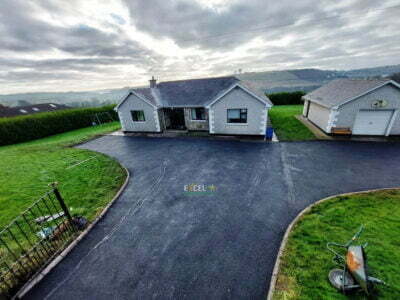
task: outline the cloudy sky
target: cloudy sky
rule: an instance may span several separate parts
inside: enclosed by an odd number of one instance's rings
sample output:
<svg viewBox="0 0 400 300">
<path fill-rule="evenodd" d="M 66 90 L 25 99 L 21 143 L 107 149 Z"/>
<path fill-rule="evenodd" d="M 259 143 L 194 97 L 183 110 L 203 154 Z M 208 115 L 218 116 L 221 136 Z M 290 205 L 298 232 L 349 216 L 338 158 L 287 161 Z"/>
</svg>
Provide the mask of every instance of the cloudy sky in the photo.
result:
<svg viewBox="0 0 400 300">
<path fill-rule="evenodd" d="M 398 31 L 400 23 L 400 5 L 398 0 L 353 0 L 339 1 L 303 0 L 299 1 L 287 0 L 274 1 L 264 0 L 60 0 L 1 0 L 0 13 L 0 94 L 23 92 L 89 90 L 140 85 L 145 84 L 152 74 L 162 81 L 179 79 L 226 75 L 241 69 L 245 72 L 315 67 L 329 69 L 346 69 L 377 66 L 400 63 L 400 35 Z"/>
</svg>

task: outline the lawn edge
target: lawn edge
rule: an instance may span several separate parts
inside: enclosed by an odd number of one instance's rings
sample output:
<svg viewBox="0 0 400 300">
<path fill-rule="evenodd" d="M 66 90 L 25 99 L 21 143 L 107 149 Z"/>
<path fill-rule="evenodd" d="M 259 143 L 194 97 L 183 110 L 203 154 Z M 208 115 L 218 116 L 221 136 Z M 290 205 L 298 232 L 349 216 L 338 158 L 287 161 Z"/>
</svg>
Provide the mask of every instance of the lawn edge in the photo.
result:
<svg viewBox="0 0 400 300">
<path fill-rule="evenodd" d="M 105 215 L 111 207 L 121 195 L 127 186 L 130 179 L 130 173 L 128 169 L 120 164 L 125 171 L 127 175 L 124 182 L 119 189 L 110 202 L 106 206 L 102 211 L 88 226 L 84 231 L 80 233 L 78 237 L 72 241 L 70 245 L 69 245 L 48 264 L 44 269 L 40 270 L 33 275 L 32 279 L 25 284 L 16 294 L 12 299 L 20 299 L 26 295 L 32 288 L 45 278 L 45 276 L 63 260 L 67 255 L 70 252 L 77 246 L 80 241 L 86 237 L 86 236 L 93 228 Z"/>
<path fill-rule="evenodd" d="M 78 142 L 77 143 L 73 143 L 69 145 L 65 145 L 64 147 L 68 147 L 75 148 L 79 146 L 87 143 L 105 136 L 110 136 L 110 134 L 116 132 L 120 130 L 121 129 L 116 129 L 118 130 L 114 130 L 107 132 L 96 134 L 89 138 Z"/>
<path fill-rule="evenodd" d="M 283 237 L 275 263 L 273 271 L 271 278 L 267 296 L 267 300 L 272 300 L 275 292 L 276 284 L 280 270 L 280 265 L 284 250 L 285 250 L 290 234 L 293 228 L 301 218 L 313 208 L 313 207 L 331 199 L 342 196 L 347 196 L 359 194 L 363 194 L 388 190 L 400 190 L 400 187 L 390 187 L 392 188 L 387 188 L 373 189 L 354 192 L 345 193 L 333 195 L 319 200 L 311 204 L 302 210 L 293 220 L 288 226 Z"/>
</svg>

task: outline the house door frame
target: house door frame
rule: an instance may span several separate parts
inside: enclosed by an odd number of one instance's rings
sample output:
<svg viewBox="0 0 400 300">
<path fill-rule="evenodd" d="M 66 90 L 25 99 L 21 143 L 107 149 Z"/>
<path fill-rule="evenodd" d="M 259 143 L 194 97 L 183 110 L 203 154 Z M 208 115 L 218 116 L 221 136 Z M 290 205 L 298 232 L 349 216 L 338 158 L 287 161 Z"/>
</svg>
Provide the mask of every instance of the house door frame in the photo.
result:
<svg viewBox="0 0 400 300">
<path fill-rule="evenodd" d="M 305 117 L 308 118 L 310 107 L 311 104 L 310 101 L 307 100 L 306 106 L 307 104 L 306 111 Z"/>
<path fill-rule="evenodd" d="M 184 112 L 184 108 L 164 108 L 163 111 L 165 122 L 165 126 L 166 130 L 186 130 L 185 116 Z"/>
</svg>

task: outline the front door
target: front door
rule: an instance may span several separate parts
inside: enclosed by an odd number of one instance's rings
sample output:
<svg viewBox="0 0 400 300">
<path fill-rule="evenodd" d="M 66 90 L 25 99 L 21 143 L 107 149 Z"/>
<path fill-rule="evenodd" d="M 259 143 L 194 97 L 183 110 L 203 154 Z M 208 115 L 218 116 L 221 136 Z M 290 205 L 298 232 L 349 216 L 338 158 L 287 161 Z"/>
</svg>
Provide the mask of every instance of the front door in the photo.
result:
<svg viewBox="0 0 400 300">
<path fill-rule="evenodd" d="M 165 108 L 166 128 L 168 130 L 186 130 L 184 113 L 184 109 L 182 108 L 167 108 L 166 110 Z"/>
</svg>

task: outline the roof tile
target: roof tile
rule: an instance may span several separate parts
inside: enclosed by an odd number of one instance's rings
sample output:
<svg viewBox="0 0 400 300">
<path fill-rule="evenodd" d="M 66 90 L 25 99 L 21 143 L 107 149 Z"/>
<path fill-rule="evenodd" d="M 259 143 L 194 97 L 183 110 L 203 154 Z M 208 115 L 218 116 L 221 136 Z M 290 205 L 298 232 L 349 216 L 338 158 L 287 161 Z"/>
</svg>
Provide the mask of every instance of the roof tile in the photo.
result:
<svg viewBox="0 0 400 300">
<path fill-rule="evenodd" d="M 156 87 L 153 91 L 149 88 L 137 88 L 132 90 L 142 96 L 143 96 L 153 104 L 158 106 L 171 107 L 176 107 L 205 106 L 220 94 L 234 84 L 240 82 L 245 87 L 252 90 L 257 96 L 262 97 L 269 103 L 269 100 L 262 92 L 254 90 L 250 83 L 241 81 L 233 76 L 226 76 L 228 77 L 207 78 L 164 82 L 158 83 Z"/>
<path fill-rule="evenodd" d="M 352 99 L 365 93 L 386 83 L 390 82 L 390 79 L 338 79 L 332 81 L 325 85 L 305 95 L 305 98 L 330 108 L 344 103 L 351 99 Z"/>
</svg>

